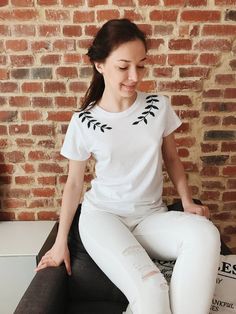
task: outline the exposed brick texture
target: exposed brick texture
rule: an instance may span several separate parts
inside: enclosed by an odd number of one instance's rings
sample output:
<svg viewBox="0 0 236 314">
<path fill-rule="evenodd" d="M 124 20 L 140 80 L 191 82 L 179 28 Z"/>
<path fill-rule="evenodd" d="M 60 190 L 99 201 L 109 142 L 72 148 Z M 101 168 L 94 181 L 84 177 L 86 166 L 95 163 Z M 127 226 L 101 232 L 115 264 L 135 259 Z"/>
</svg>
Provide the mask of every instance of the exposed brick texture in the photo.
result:
<svg viewBox="0 0 236 314">
<path fill-rule="evenodd" d="M 140 90 L 158 92 L 169 96 L 174 108 L 184 123 L 176 133 L 177 148 L 184 165 L 194 197 L 199 198 L 210 207 L 213 220 L 219 227 L 224 238 L 230 247 L 236 252 L 236 87 L 236 12 L 235 8 L 236 0 L 119 0 L 3 0 L 0 4 L 0 173 L 0 220 L 13 220 L 58 219 L 63 187 L 65 183 L 68 163 L 59 153 L 71 114 L 78 108 L 87 87 L 91 74 L 91 68 L 85 55 L 93 36 L 104 21 L 111 18 L 127 17 L 134 20 L 148 35 L 149 52 L 146 79 L 140 86 Z M 169 203 L 177 198 L 176 192 L 165 172 L 164 198 Z M 94 173 L 94 161 L 90 160 L 86 169 L 84 192 L 89 186 Z"/>
</svg>

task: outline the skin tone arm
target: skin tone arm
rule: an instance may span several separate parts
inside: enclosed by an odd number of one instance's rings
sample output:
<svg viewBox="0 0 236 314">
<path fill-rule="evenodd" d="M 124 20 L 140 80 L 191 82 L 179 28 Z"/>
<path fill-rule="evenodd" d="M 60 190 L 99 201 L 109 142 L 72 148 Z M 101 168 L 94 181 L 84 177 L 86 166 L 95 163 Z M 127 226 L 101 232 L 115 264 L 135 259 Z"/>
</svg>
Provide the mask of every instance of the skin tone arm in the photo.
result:
<svg viewBox="0 0 236 314">
<path fill-rule="evenodd" d="M 36 269 L 38 271 L 44 268 L 51 266 L 58 266 L 64 261 L 66 268 L 68 274 L 71 275 L 70 256 L 67 244 L 67 240 L 70 227 L 78 205 L 80 201 L 83 188 L 84 176 L 87 161 L 77 161 L 69 160 L 69 169 L 67 181 L 65 185 L 62 199 L 62 203 L 60 217 L 59 227 L 57 237 L 53 246 L 42 258 Z"/>
<path fill-rule="evenodd" d="M 175 141 L 173 133 L 163 138 L 162 151 L 163 158 L 168 174 L 176 189 L 178 193 L 181 198 L 183 206 L 185 212 L 188 212 L 204 216 L 209 218 L 210 214 L 207 206 L 199 205 L 195 204 L 192 200 L 191 192 L 188 186 L 187 181 L 185 174 L 184 169 L 177 152 Z"/>
</svg>

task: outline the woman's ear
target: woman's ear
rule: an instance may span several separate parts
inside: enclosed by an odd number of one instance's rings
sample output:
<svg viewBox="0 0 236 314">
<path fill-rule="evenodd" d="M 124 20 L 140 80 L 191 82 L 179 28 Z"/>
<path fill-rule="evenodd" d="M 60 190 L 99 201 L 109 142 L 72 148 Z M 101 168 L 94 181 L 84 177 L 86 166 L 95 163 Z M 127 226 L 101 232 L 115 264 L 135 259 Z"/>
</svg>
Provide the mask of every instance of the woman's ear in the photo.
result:
<svg viewBox="0 0 236 314">
<path fill-rule="evenodd" d="M 103 74 L 103 70 L 102 63 L 96 62 L 94 64 L 97 71 L 101 74 Z"/>
</svg>

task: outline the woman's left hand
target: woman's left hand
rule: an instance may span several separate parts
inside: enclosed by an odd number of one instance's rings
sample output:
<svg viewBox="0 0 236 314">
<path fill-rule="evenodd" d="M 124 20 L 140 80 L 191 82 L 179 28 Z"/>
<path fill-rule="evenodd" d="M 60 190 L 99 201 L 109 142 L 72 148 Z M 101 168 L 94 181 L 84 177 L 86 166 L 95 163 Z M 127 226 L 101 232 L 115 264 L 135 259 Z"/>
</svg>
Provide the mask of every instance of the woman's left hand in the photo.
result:
<svg viewBox="0 0 236 314">
<path fill-rule="evenodd" d="M 204 216 L 209 219 L 210 217 L 210 212 L 208 207 L 204 205 L 200 205 L 193 203 L 191 203 L 185 206 L 184 207 L 184 212 L 187 212 L 195 214 L 202 216 Z"/>
</svg>

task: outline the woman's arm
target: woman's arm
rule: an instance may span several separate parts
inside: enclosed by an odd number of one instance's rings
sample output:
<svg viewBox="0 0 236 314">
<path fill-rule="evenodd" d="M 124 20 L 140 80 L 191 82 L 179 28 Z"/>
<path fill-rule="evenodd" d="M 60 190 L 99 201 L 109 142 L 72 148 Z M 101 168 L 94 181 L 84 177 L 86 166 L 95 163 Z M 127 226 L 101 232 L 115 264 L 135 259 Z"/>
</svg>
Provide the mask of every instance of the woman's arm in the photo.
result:
<svg viewBox="0 0 236 314">
<path fill-rule="evenodd" d="M 80 201 L 83 188 L 84 176 L 87 161 L 77 161 L 69 160 L 69 169 L 67 181 L 65 185 L 62 199 L 62 203 L 60 216 L 59 227 L 57 235 L 55 242 L 53 246 L 42 258 L 35 271 L 51 266 L 58 266 L 64 261 L 68 274 L 72 273 L 71 272 L 70 261 L 69 249 L 68 251 L 67 241 L 69 230 L 76 210 Z"/>
<path fill-rule="evenodd" d="M 162 151 L 163 158 L 168 174 L 176 189 L 182 201 L 183 206 L 184 210 L 189 212 L 209 217 L 209 210 L 207 206 L 198 205 L 193 202 L 191 192 L 189 188 L 183 166 L 181 162 L 177 152 L 176 145 L 173 133 L 163 138 Z"/>
</svg>

